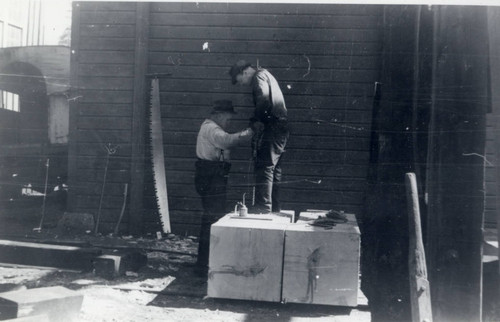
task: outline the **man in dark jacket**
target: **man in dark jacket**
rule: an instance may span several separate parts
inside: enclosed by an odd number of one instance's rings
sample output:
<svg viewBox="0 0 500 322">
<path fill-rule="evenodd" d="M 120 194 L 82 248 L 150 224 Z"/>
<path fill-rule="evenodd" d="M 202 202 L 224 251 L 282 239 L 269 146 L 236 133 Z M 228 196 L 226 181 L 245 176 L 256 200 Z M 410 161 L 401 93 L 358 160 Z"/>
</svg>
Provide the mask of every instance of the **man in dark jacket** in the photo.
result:
<svg viewBox="0 0 500 322">
<path fill-rule="evenodd" d="M 226 188 L 231 165 L 230 160 L 230 149 L 242 143 L 248 143 L 253 135 L 253 131 L 249 128 L 236 133 L 230 133 L 226 132 L 230 120 L 235 113 L 232 102 L 228 100 L 219 100 L 214 102 L 213 109 L 209 118 L 204 121 L 201 126 L 197 137 L 196 150 L 197 157 L 195 173 L 195 186 L 198 193 L 201 197 L 204 211 L 201 224 L 197 262 L 198 272 L 203 275 L 207 273 L 209 256 L 210 232 L 210 226 L 225 214 L 226 202 Z"/>
<path fill-rule="evenodd" d="M 255 182 L 256 186 L 255 197 L 255 205 L 253 212 L 260 213 L 279 212 L 281 209 L 279 199 L 279 186 L 281 179 L 281 160 L 289 135 L 287 119 L 287 110 L 282 92 L 276 79 L 268 70 L 260 68 L 255 68 L 241 59 L 229 71 L 233 84 L 246 85 L 252 88 L 253 99 L 255 107 L 254 116 L 250 119 L 251 127 L 256 132 L 253 141 L 255 164 Z"/>
</svg>

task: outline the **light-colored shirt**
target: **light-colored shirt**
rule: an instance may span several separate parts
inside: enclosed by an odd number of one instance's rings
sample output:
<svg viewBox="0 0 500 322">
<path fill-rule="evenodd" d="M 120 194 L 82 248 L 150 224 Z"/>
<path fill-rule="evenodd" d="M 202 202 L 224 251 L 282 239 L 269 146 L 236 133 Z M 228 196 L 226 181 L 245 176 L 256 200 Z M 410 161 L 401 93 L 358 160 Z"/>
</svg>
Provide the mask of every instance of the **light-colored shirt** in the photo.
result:
<svg viewBox="0 0 500 322">
<path fill-rule="evenodd" d="M 204 160 L 213 161 L 230 161 L 230 149 L 242 142 L 249 141 L 253 134 L 253 131 L 249 128 L 239 132 L 231 134 L 223 130 L 217 123 L 210 119 L 206 119 L 201 126 L 197 139 L 196 150 L 197 157 Z"/>
</svg>

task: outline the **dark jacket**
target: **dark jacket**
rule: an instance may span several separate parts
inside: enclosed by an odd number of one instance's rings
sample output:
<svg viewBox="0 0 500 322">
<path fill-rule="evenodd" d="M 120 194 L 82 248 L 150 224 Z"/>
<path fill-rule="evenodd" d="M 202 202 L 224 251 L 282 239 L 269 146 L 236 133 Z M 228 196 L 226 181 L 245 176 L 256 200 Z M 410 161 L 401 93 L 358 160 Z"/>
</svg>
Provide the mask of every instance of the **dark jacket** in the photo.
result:
<svg viewBox="0 0 500 322">
<path fill-rule="evenodd" d="M 254 115 L 251 121 L 260 121 L 266 125 L 275 123 L 277 121 L 287 121 L 287 110 L 282 92 L 277 81 L 271 73 L 265 69 L 261 69 L 259 68 L 253 77 L 251 87 L 252 87 L 255 110 Z"/>
</svg>

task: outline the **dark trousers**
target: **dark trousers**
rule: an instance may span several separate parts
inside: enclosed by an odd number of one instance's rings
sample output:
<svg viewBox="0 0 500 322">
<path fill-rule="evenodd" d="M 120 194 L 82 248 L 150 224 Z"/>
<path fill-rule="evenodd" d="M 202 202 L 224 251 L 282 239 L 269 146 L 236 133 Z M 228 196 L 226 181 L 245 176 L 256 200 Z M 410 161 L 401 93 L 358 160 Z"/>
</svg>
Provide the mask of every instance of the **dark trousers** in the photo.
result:
<svg viewBox="0 0 500 322">
<path fill-rule="evenodd" d="M 280 210 L 279 185 L 281 181 L 281 156 L 276 164 L 277 165 L 265 166 L 255 166 L 255 181 L 256 185 L 255 196 L 255 205 L 257 209 L 266 212 L 279 212 Z"/>
<path fill-rule="evenodd" d="M 196 162 L 195 183 L 196 189 L 202 200 L 203 212 L 200 231 L 198 253 L 197 264 L 204 267 L 208 265 L 210 242 L 210 231 L 211 225 L 224 216 L 226 211 L 225 207 L 226 203 L 226 191 L 228 176 L 230 168 L 230 164 L 226 162 L 217 162 L 211 161 L 199 160 Z"/>
<path fill-rule="evenodd" d="M 265 127 L 260 145 L 258 148 L 255 163 L 255 182 L 256 186 L 255 193 L 255 208 L 263 212 L 279 212 L 281 209 L 279 192 L 282 175 L 281 164 L 282 155 L 288 140 L 289 132 L 286 123 L 276 123 Z"/>
</svg>

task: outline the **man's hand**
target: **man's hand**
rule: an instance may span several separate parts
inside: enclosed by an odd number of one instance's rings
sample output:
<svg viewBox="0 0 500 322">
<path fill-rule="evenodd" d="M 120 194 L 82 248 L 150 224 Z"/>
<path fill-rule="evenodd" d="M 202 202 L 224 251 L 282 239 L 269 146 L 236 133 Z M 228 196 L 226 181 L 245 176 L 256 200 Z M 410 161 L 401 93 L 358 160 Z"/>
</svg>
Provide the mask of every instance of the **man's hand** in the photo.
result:
<svg viewBox="0 0 500 322">
<path fill-rule="evenodd" d="M 240 132 L 239 133 L 239 138 L 244 140 L 252 138 L 254 135 L 254 131 L 250 127 Z"/>
<path fill-rule="evenodd" d="M 258 121 L 250 123 L 250 126 L 254 133 L 258 135 L 264 131 L 264 124 L 262 122 Z"/>
</svg>

